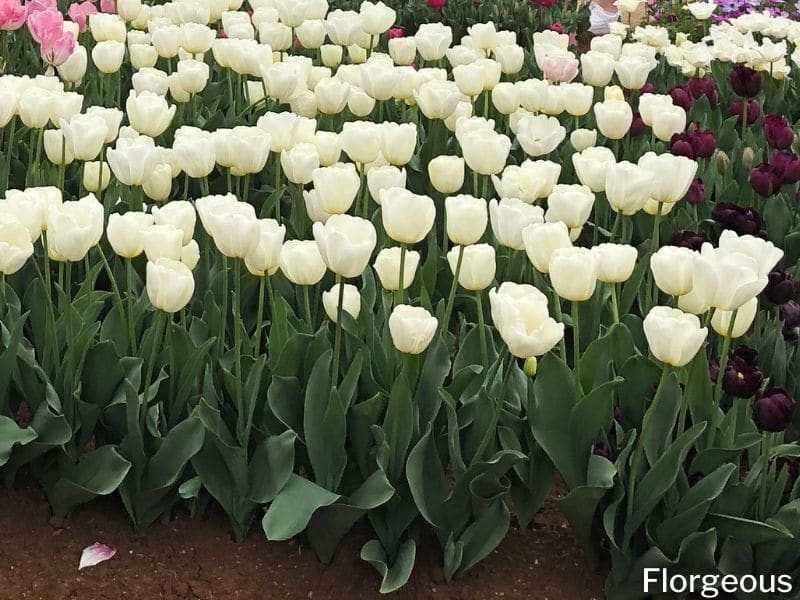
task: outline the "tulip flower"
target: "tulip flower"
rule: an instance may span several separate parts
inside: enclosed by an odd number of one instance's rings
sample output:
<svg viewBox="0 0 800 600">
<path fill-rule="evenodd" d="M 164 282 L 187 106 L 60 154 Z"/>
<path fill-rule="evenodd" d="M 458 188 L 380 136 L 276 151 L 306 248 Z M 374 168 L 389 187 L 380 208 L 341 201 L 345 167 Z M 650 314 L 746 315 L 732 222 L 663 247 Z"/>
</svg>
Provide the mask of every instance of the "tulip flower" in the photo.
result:
<svg viewBox="0 0 800 600">
<path fill-rule="evenodd" d="M 318 244 L 313 240 L 289 240 L 283 243 L 279 258 L 279 268 L 286 278 L 295 285 L 308 286 L 317 284 L 322 278 L 327 270 L 326 265 L 319 250 Z"/>
<path fill-rule="evenodd" d="M 589 249 L 576 247 L 555 248 L 550 257 L 548 269 L 552 286 L 560 297 L 573 302 L 580 302 L 588 300 L 594 292 L 597 279 L 597 257 Z"/>
<path fill-rule="evenodd" d="M 541 207 L 533 206 L 515 198 L 503 198 L 498 202 L 495 198 L 489 201 L 489 212 L 491 225 L 494 236 L 501 245 L 516 250 L 524 250 L 523 231 L 528 225 L 544 222 L 544 212 Z"/>
<path fill-rule="evenodd" d="M 563 339 L 564 325 L 551 318 L 548 313 L 548 302 L 546 296 L 532 285 L 505 282 L 497 288 L 492 289 L 489 293 L 492 319 L 501 337 L 513 355 L 519 358 L 526 359 L 544 355 Z"/>
<path fill-rule="evenodd" d="M 417 355 L 425 351 L 433 340 L 438 326 L 438 320 L 425 309 L 420 307 L 414 307 L 407 305 L 396 305 L 388 319 L 389 329 L 393 344 L 398 351 L 405 354 Z"/>
<path fill-rule="evenodd" d="M 313 227 L 314 238 L 319 246 L 320 253 L 329 270 L 344 278 L 356 277 L 362 274 L 369 260 L 377 241 L 377 236 L 374 226 L 368 220 L 347 215 L 332 215 L 325 224 L 315 223 Z"/>
<path fill-rule="evenodd" d="M 762 292 L 768 282 L 766 274 L 761 274 L 758 262 L 752 257 L 737 251 L 729 251 L 714 248 L 709 244 L 704 244 L 699 254 L 694 257 L 693 287 L 697 289 L 706 304 L 717 309 L 732 311 L 739 308 Z"/>
<path fill-rule="evenodd" d="M 195 288 L 195 282 L 191 270 L 180 261 L 166 258 L 159 258 L 156 262 L 147 262 L 146 273 L 146 288 L 148 297 L 153 307 L 168 313 L 174 313 L 183 309 L 191 299 Z"/>
<path fill-rule="evenodd" d="M 603 135 L 610 139 L 622 139 L 630 129 L 633 118 L 633 113 L 629 104 L 623 101 L 614 100 L 598 103 L 593 106 L 598 128 Z"/>
<path fill-rule="evenodd" d="M 103 207 L 92 193 L 80 200 L 67 202 L 62 204 L 52 205 L 47 209 L 46 218 L 48 237 L 47 251 L 51 260 L 62 262 L 77 262 L 82 261 L 92 247 L 96 245 L 102 236 L 103 228 Z"/>
<path fill-rule="evenodd" d="M 697 316 L 685 313 L 678 309 L 662 306 L 656 306 L 649 311 L 644 320 L 644 332 L 651 352 L 656 359 L 668 365 L 675 367 L 682 367 L 689 363 L 700 349 L 707 336 L 707 328 L 701 326 Z"/>
<path fill-rule="evenodd" d="M 144 249 L 144 233 L 154 222 L 153 215 L 141 212 L 130 211 L 123 214 L 113 214 L 109 216 L 106 232 L 107 238 L 112 248 L 117 255 L 124 258 L 134 258 L 140 255 Z"/>
<path fill-rule="evenodd" d="M 594 205 L 595 196 L 587 186 L 575 184 L 557 184 L 548 198 L 548 207 L 545 213 L 545 221 L 549 223 L 564 222 L 569 229 L 577 229 L 583 226 L 589 218 Z"/>
<path fill-rule="evenodd" d="M 753 404 L 753 417 L 756 424 L 761 430 L 768 432 L 781 432 L 788 428 L 791 423 L 795 408 L 796 402 L 783 388 L 773 387 L 758 394 Z"/>
<path fill-rule="evenodd" d="M 753 98 L 758 95 L 761 89 L 762 81 L 760 73 L 746 66 L 739 65 L 733 68 L 730 74 L 730 81 L 731 87 L 736 94 L 745 98 Z"/>
<path fill-rule="evenodd" d="M 412 284 L 420 261 L 420 253 L 415 251 L 403 251 L 399 246 L 390 248 L 385 248 L 378 253 L 373 266 L 383 288 L 389 291 L 405 290 Z M 403 271 L 401 275 L 401 262 Z"/>
<path fill-rule="evenodd" d="M 279 269 L 281 249 L 283 245 L 286 228 L 273 219 L 260 219 L 257 221 L 258 227 L 258 241 L 244 257 L 246 267 L 251 274 L 263 278 L 273 274 Z"/>
<path fill-rule="evenodd" d="M 711 321 L 712 328 L 720 335 L 724 337 L 729 337 L 734 339 L 743 336 L 751 327 L 756 315 L 758 308 L 758 299 L 754 297 L 736 311 L 716 310 L 713 315 Z"/>
<path fill-rule="evenodd" d="M 456 245 L 467 246 L 477 243 L 484 234 L 488 221 L 487 204 L 485 200 L 468 195 L 449 196 L 445 200 L 446 224 L 446 232 L 449 239 Z"/>
<path fill-rule="evenodd" d="M 771 147 L 780 150 L 786 149 L 790 147 L 794 140 L 794 133 L 786 118 L 781 115 L 771 114 L 765 116 L 763 125 L 765 138 Z"/>
<path fill-rule="evenodd" d="M 694 261 L 697 253 L 685 247 L 669 246 L 663 246 L 650 256 L 650 266 L 656 286 L 664 293 L 674 296 L 682 296 L 692 291 L 694 274 Z"/>
<path fill-rule="evenodd" d="M 443 194 L 450 194 L 458 192 L 463 186 L 464 182 L 464 171 L 465 161 L 462 157 L 441 155 L 436 157 L 428 163 L 428 173 L 431 184 L 437 191 Z"/>
<path fill-rule="evenodd" d="M 770 302 L 776 305 L 782 305 L 792 300 L 796 297 L 797 293 L 800 288 L 800 284 L 797 279 L 787 272 L 778 270 L 773 270 L 768 275 L 768 284 L 764 292 L 764 294 Z"/>
<path fill-rule="evenodd" d="M 588 187 L 592 192 L 601 192 L 605 190 L 606 176 L 609 168 L 613 166 L 616 162 L 613 152 L 609 148 L 601 147 L 589 147 L 581 152 L 572 155 L 572 162 L 574 166 L 576 174 L 583 185 Z"/>
<path fill-rule="evenodd" d="M 12 275 L 21 269 L 27 261 L 33 254 L 34 249 L 28 229 L 17 219 L 13 215 L 0 213 L 0 272 L 3 276 Z"/>
<path fill-rule="evenodd" d="M 527 255 L 536 270 L 545 274 L 549 273 L 549 267 L 552 254 L 558 249 L 572 247 L 568 227 L 561 221 L 549 223 L 533 223 L 522 230 L 522 237 Z"/>
<path fill-rule="evenodd" d="M 391 165 L 370 168 L 367 174 L 367 185 L 371 197 L 377 204 L 381 204 L 381 194 L 383 190 L 387 190 L 393 188 L 405 188 L 407 177 L 405 169 L 400 169 Z"/>
<path fill-rule="evenodd" d="M 557 148 L 566 136 L 566 129 L 560 124 L 556 118 L 543 115 L 523 117 L 518 124 L 517 139 L 527 155 L 535 157 L 548 154 Z"/>
<path fill-rule="evenodd" d="M 176 107 L 169 105 L 164 97 L 146 91 L 138 94 L 131 92 L 126 102 L 126 113 L 132 127 L 142 134 L 155 137 L 163 133 L 170 124 L 176 112 Z"/>
<path fill-rule="evenodd" d="M 734 231 L 726 230 L 721 233 L 718 246 L 719 250 L 723 252 L 740 253 L 748 256 L 755 260 L 759 275 L 768 275 L 784 256 L 784 252 L 769 241 L 750 235 L 737 235 Z"/>
</svg>

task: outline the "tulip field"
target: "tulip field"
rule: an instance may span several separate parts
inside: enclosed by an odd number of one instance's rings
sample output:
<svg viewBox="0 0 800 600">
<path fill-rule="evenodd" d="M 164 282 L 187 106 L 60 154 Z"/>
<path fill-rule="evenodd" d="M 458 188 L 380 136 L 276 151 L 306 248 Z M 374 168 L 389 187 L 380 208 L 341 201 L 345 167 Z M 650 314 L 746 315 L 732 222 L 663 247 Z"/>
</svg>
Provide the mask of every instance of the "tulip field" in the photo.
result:
<svg viewBox="0 0 800 600">
<path fill-rule="evenodd" d="M 35 479 L 56 518 L 65 518 L 101 496 L 117 497 L 137 532 L 177 514 L 225 513 L 233 539 L 297 540 L 330 567 L 353 529 L 369 532 L 359 557 L 374 568 L 373 590 L 400 594 L 414 571 L 423 539 L 434 538 L 445 583 L 463 576 L 498 547 L 512 527 L 535 539 L 534 518 L 551 498 L 584 554 L 578 569 L 603 569 L 606 599 L 654 598 L 642 588 L 645 568 L 686 575 L 760 577 L 765 598 L 797 598 L 800 591 L 800 317 L 800 21 L 788 5 L 650 1 L 639 25 L 629 19 L 642 2 L 620 0 L 622 19 L 579 51 L 575 39 L 585 14 L 544 0 L 372 2 L 309 0 L 175 0 L 171 2 L 0 0 L 0 479 L 10 488 Z"/>
</svg>

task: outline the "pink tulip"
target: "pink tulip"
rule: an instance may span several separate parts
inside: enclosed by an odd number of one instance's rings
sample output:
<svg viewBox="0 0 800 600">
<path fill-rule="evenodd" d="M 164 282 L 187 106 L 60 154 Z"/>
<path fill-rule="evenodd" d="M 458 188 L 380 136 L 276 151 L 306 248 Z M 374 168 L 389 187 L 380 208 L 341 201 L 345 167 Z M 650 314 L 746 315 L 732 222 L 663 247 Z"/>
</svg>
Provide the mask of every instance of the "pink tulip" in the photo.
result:
<svg viewBox="0 0 800 600">
<path fill-rule="evenodd" d="M 579 61 L 569 54 L 552 53 L 545 56 L 542 62 L 542 68 L 545 78 L 551 82 L 555 83 L 570 82 L 578 75 Z"/>
<path fill-rule="evenodd" d="M 18 0 L 0 0 L 0 30 L 15 30 L 20 28 L 25 22 L 27 15 L 27 11 Z"/>
<path fill-rule="evenodd" d="M 389 39 L 392 39 L 404 37 L 405 32 L 403 27 L 394 27 L 389 29 L 388 34 Z"/>
<path fill-rule="evenodd" d="M 446 4 L 448 0 L 426 0 L 426 5 L 430 8 L 434 10 L 442 10 Z"/>
<path fill-rule="evenodd" d="M 100 0 L 100 8 L 103 13 L 116 13 L 116 9 L 115 0 Z"/>
<path fill-rule="evenodd" d="M 88 26 L 88 19 L 89 15 L 98 13 L 97 8 L 89 1 L 87 0 L 80 3 L 75 2 L 69 6 L 68 13 L 69 18 L 79 26 L 79 31 L 83 32 L 87 30 Z"/>
<path fill-rule="evenodd" d="M 43 11 L 52 10 L 57 10 L 57 0 L 28 0 L 25 5 L 26 11 L 29 16 L 34 13 Z"/>
<path fill-rule="evenodd" d="M 46 9 L 30 13 L 27 20 L 27 25 L 32 37 L 37 43 L 41 43 L 47 36 L 52 37 L 57 33 L 63 31 L 63 15 L 57 10 Z"/>
<path fill-rule="evenodd" d="M 55 67 L 64 63 L 71 55 L 75 49 L 75 40 L 72 33 L 62 31 L 44 39 L 40 46 L 40 54 L 43 60 L 48 64 Z"/>
</svg>

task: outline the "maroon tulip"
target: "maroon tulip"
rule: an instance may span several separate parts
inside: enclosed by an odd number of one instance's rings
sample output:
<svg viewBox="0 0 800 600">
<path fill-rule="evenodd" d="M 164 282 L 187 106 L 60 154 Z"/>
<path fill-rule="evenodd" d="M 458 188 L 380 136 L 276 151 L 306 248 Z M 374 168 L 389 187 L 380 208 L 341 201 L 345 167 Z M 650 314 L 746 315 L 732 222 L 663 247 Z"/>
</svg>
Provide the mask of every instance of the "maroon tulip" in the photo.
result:
<svg viewBox="0 0 800 600">
<path fill-rule="evenodd" d="M 775 151 L 770 157 L 769 163 L 780 176 L 782 184 L 788 185 L 792 185 L 800 181 L 800 157 L 789 151 Z"/>
<path fill-rule="evenodd" d="M 610 448 L 606 444 L 599 442 L 594 445 L 593 450 L 593 454 L 605 458 L 610 461 L 613 461 L 613 454 Z"/>
<path fill-rule="evenodd" d="M 674 105 L 679 106 L 689 112 L 692 104 L 692 98 L 687 88 L 680 86 L 676 86 L 669 90 L 669 94 L 672 99 Z"/>
<path fill-rule="evenodd" d="M 543 8 L 548 8 L 552 7 L 555 3 L 555 0 L 529 0 L 530 4 Z"/>
<path fill-rule="evenodd" d="M 448 0 L 426 0 L 426 5 L 430 8 L 434 10 L 441 10 L 446 4 Z"/>
<path fill-rule="evenodd" d="M 686 196 L 688 202 L 693 205 L 697 205 L 702 204 L 705 200 L 705 189 L 703 180 L 700 178 L 695 178 L 691 184 Z"/>
<path fill-rule="evenodd" d="M 739 398 L 750 398 L 760 389 L 764 379 L 763 375 L 758 366 L 758 357 L 756 351 L 746 346 L 740 346 L 730 355 L 722 382 L 723 388 L 727 393 Z"/>
<path fill-rule="evenodd" d="M 731 87 L 737 95 L 746 98 L 753 98 L 758 95 L 762 85 L 762 78 L 760 72 L 754 70 L 745 66 L 737 66 L 732 69 L 730 76 L 730 81 Z"/>
<path fill-rule="evenodd" d="M 719 374 L 720 368 L 718 359 L 713 358 L 709 360 L 709 376 L 712 382 L 716 384 Z"/>
<path fill-rule="evenodd" d="M 783 336 L 788 340 L 796 339 L 800 333 L 800 304 L 793 300 L 791 300 L 780 306 L 780 312 L 783 323 Z"/>
<path fill-rule="evenodd" d="M 735 232 L 739 235 L 758 235 L 762 228 L 762 221 L 758 212 L 752 208 L 739 206 L 731 202 L 723 202 L 716 205 L 712 214 L 712 218 L 720 225 L 722 229 L 729 229 Z"/>
<path fill-rule="evenodd" d="M 753 404 L 753 416 L 757 426 L 764 431 L 771 432 L 780 432 L 786 430 L 791 423 L 795 406 L 795 400 L 782 388 L 774 387 L 766 390 L 759 394 Z"/>
<path fill-rule="evenodd" d="M 674 155 L 686 157 L 692 159 L 696 159 L 696 153 L 691 138 L 691 134 L 685 133 L 675 133 L 670 140 L 670 153 Z"/>
<path fill-rule="evenodd" d="M 715 81 L 710 77 L 706 77 L 702 78 L 694 78 L 690 79 L 687 85 L 687 90 L 690 96 L 694 99 L 698 99 L 703 96 L 707 98 L 711 107 L 716 107 L 718 100 L 718 94 Z"/>
<path fill-rule="evenodd" d="M 713 154 L 716 148 L 716 139 L 712 131 L 707 129 L 705 130 L 696 129 L 691 131 L 690 142 L 695 152 L 696 157 L 701 158 L 710 158 Z"/>
<path fill-rule="evenodd" d="M 779 190 L 783 183 L 783 173 L 769 163 L 762 163 L 752 169 L 749 178 L 752 187 L 756 193 L 765 198 L 773 195 Z"/>
<path fill-rule="evenodd" d="M 671 239 L 670 245 L 688 248 L 695 251 L 699 251 L 704 243 L 709 241 L 705 235 L 701 233 L 689 230 L 684 230 L 674 233 Z"/>
<path fill-rule="evenodd" d="M 768 274 L 768 284 L 764 291 L 764 294 L 770 302 L 776 305 L 782 305 L 794 299 L 798 291 L 798 281 L 792 275 L 787 272 L 778 270 L 774 270 Z"/>
<path fill-rule="evenodd" d="M 558 22 L 554 22 L 556 23 L 553 23 L 549 26 L 549 30 L 553 31 L 559 34 L 563 34 L 564 32 L 564 28 L 562 24 Z"/>
<path fill-rule="evenodd" d="M 757 121 L 761 114 L 761 108 L 760 103 L 756 100 L 747 101 L 747 118 L 748 124 L 753 124 Z M 737 116 L 743 120 L 744 100 L 737 100 L 732 102 L 730 107 L 731 115 Z"/>
<path fill-rule="evenodd" d="M 405 33 L 403 27 L 394 27 L 389 29 L 388 34 L 389 39 L 394 39 L 404 37 Z"/>
<path fill-rule="evenodd" d="M 781 150 L 789 148 L 794 140 L 794 134 L 790 125 L 783 116 L 774 114 L 765 115 L 763 124 L 765 136 L 768 144 L 773 148 Z"/>
<path fill-rule="evenodd" d="M 629 135 L 633 137 L 641 136 L 645 129 L 645 125 L 641 116 L 639 112 L 634 112 L 632 122 L 629 131 Z"/>
</svg>

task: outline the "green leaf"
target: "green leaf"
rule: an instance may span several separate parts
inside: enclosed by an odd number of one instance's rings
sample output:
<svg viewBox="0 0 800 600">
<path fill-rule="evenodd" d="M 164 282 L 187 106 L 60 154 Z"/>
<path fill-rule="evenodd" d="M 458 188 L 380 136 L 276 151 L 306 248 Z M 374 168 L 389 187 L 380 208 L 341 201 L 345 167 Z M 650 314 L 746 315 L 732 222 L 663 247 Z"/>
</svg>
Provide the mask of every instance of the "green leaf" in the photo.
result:
<svg viewBox="0 0 800 600">
<path fill-rule="evenodd" d="M 27 320 L 28 313 L 24 313 L 14 324 L 10 333 L 7 333 L 5 326 L 2 326 L 5 349 L 0 354 L 0 416 L 7 412 L 8 405 L 8 387 L 13 375 L 14 368 L 17 362 L 18 347 L 22 338 L 23 327 Z M 0 452 L 0 461 L 2 461 L 2 452 Z"/>
<path fill-rule="evenodd" d="M 131 467 L 131 463 L 120 455 L 112 445 L 106 445 L 98 448 L 77 464 L 65 470 L 63 475 L 49 490 L 48 495 L 55 514 L 61 516 L 66 516 L 77 506 L 90 500 L 99 495 L 107 495 L 113 493 L 121 484 Z"/>
<path fill-rule="evenodd" d="M 789 539 L 793 538 L 792 534 L 780 522 L 772 520 L 761 522 L 734 516 L 715 513 L 709 513 L 706 522 L 707 526 L 716 528 L 721 538 L 731 537 L 742 540 L 750 544 L 757 544 Z"/>
<path fill-rule="evenodd" d="M 406 455 L 413 433 L 413 407 L 411 399 L 411 390 L 405 373 L 401 373 L 395 382 L 390 395 L 386 414 L 383 425 L 390 451 L 387 469 L 387 473 L 391 481 L 397 481 L 402 474 Z"/>
<path fill-rule="evenodd" d="M 620 307 L 619 305 L 620 314 L 625 314 L 630 313 L 640 293 L 643 288 L 642 283 L 646 275 L 649 271 L 649 267 L 651 252 L 649 251 L 640 257 L 634 270 L 631 276 L 624 285 L 620 299 Z"/>
<path fill-rule="evenodd" d="M 196 418 L 188 418 L 170 430 L 164 438 L 158 450 L 150 460 L 143 482 L 143 489 L 161 489 L 174 485 L 181 475 L 186 465 L 202 446 L 204 439 L 205 430 L 201 421 Z"/>
<path fill-rule="evenodd" d="M 0 466 L 4 465 L 10 458 L 13 447 L 18 444 L 23 445 L 27 444 L 36 439 L 37 433 L 30 427 L 23 429 L 19 428 L 15 421 L 0 414 Z"/>
<path fill-rule="evenodd" d="M 689 366 L 688 380 L 684 392 L 684 401 L 688 403 L 688 407 L 693 423 L 707 422 L 712 423 L 713 412 L 716 408 L 713 401 L 713 388 L 709 372 L 708 361 L 705 353 L 698 353 Z"/>
<path fill-rule="evenodd" d="M 491 504 L 489 508 L 465 529 L 458 542 L 463 545 L 462 550 L 462 557 L 456 576 L 462 575 L 487 556 L 498 546 L 505 536 L 508 530 L 510 519 L 510 515 L 506 504 L 500 499 Z"/>
<path fill-rule="evenodd" d="M 569 418 L 568 430 L 574 449 L 574 459 L 577 469 L 584 473 L 588 473 L 588 466 L 594 444 L 600 439 L 601 433 L 608 429 L 613 421 L 613 405 L 614 393 L 623 380 L 618 377 L 596 387 L 588 394 L 579 400 L 571 412 Z"/>
<path fill-rule="evenodd" d="M 386 594 L 396 591 L 408 581 L 414 565 L 416 553 L 416 542 L 411 539 L 406 539 L 399 548 L 394 563 L 390 565 L 383 548 L 378 540 L 371 540 L 363 546 L 360 555 L 363 560 L 371 564 L 382 576 L 380 592 Z"/>
<path fill-rule="evenodd" d="M 249 467 L 249 497 L 254 503 L 263 504 L 271 501 L 287 483 L 293 471 L 295 460 L 295 441 L 297 437 L 293 431 L 287 431 L 280 435 L 268 437 L 258 445 L 253 454 Z"/>
<path fill-rule="evenodd" d="M 417 408 L 418 414 L 418 421 L 415 425 L 416 433 L 420 433 L 424 425 L 432 421 L 438 413 L 441 402 L 439 391 L 450 371 L 451 364 L 450 355 L 445 344 L 440 335 L 437 335 L 428 349 L 414 396 L 414 404 Z"/>
<path fill-rule="evenodd" d="M 680 387 L 675 373 L 670 373 L 661 383 L 651 405 L 645 414 L 642 426 L 642 440 L 646 457 L 650 465 L 654 465 L 663 454 L 672 439 L 672 434 L 680 409 L 682 399 Z"/>
<path fill-rule="evenodd" d="M 581 388 L 588 392 L 607 379 L 608 365 L 611 361 L 616 367 L 616 371 L 622 368 L 623 363 L 631 356 L 636 355 L 632 335 L 626 325 L 619 323 L 611 327 L 607 333 L 590 344 L 580 357 L 581 373 Z"/>
<path fill-rule="evenodd" d="M 534 398 L 530 423 L 537 442 L 548 455 L 564 479 L 569 489 L 577 487 L 585 483 L 586 473 L 581 460 L 577 460 L 569 434 L 569 419 L 576 400 L 576 395 L 572 372 L 561 359 L 550 353 L 541 361 L 534 385 Z"/>
<path fill-rule="evenodd" d="M 425 433 L 410 452 L 406 464 L 406 475 L 410 491 L 420 513 L 427 521 L 436 527 L 442 527 L 446 521 L 444 505 L 449 490 L 440 458 L 432 434 L 432 424 L 429 424 Z"/>
<path fill-rule="evenodd" d="M 636 494 L 633 499 L 633 509 L 631 517 L 626 524 L 626 538 L 629 539 L 650 514 L 662 497 L 672 488 L 683 465 L 685 459 L 692 445 L 705 429 L 705 423 L 695 425 L 678 437 L 646 473 L 639 483 L 636 489 Z"/>
<path fill-rule="evenodd" d="M 304 530 L 315 512 L 321 507 L 330 505 L 339 500 L 339 496 L 312 482 L 297 475 L 292 474 L 286 484 L 276 496 L 266 512 L 262 521 L 262 527 L 268 539 L 274 541 L 281 541 L 290 539 Z"/>
</svg>

